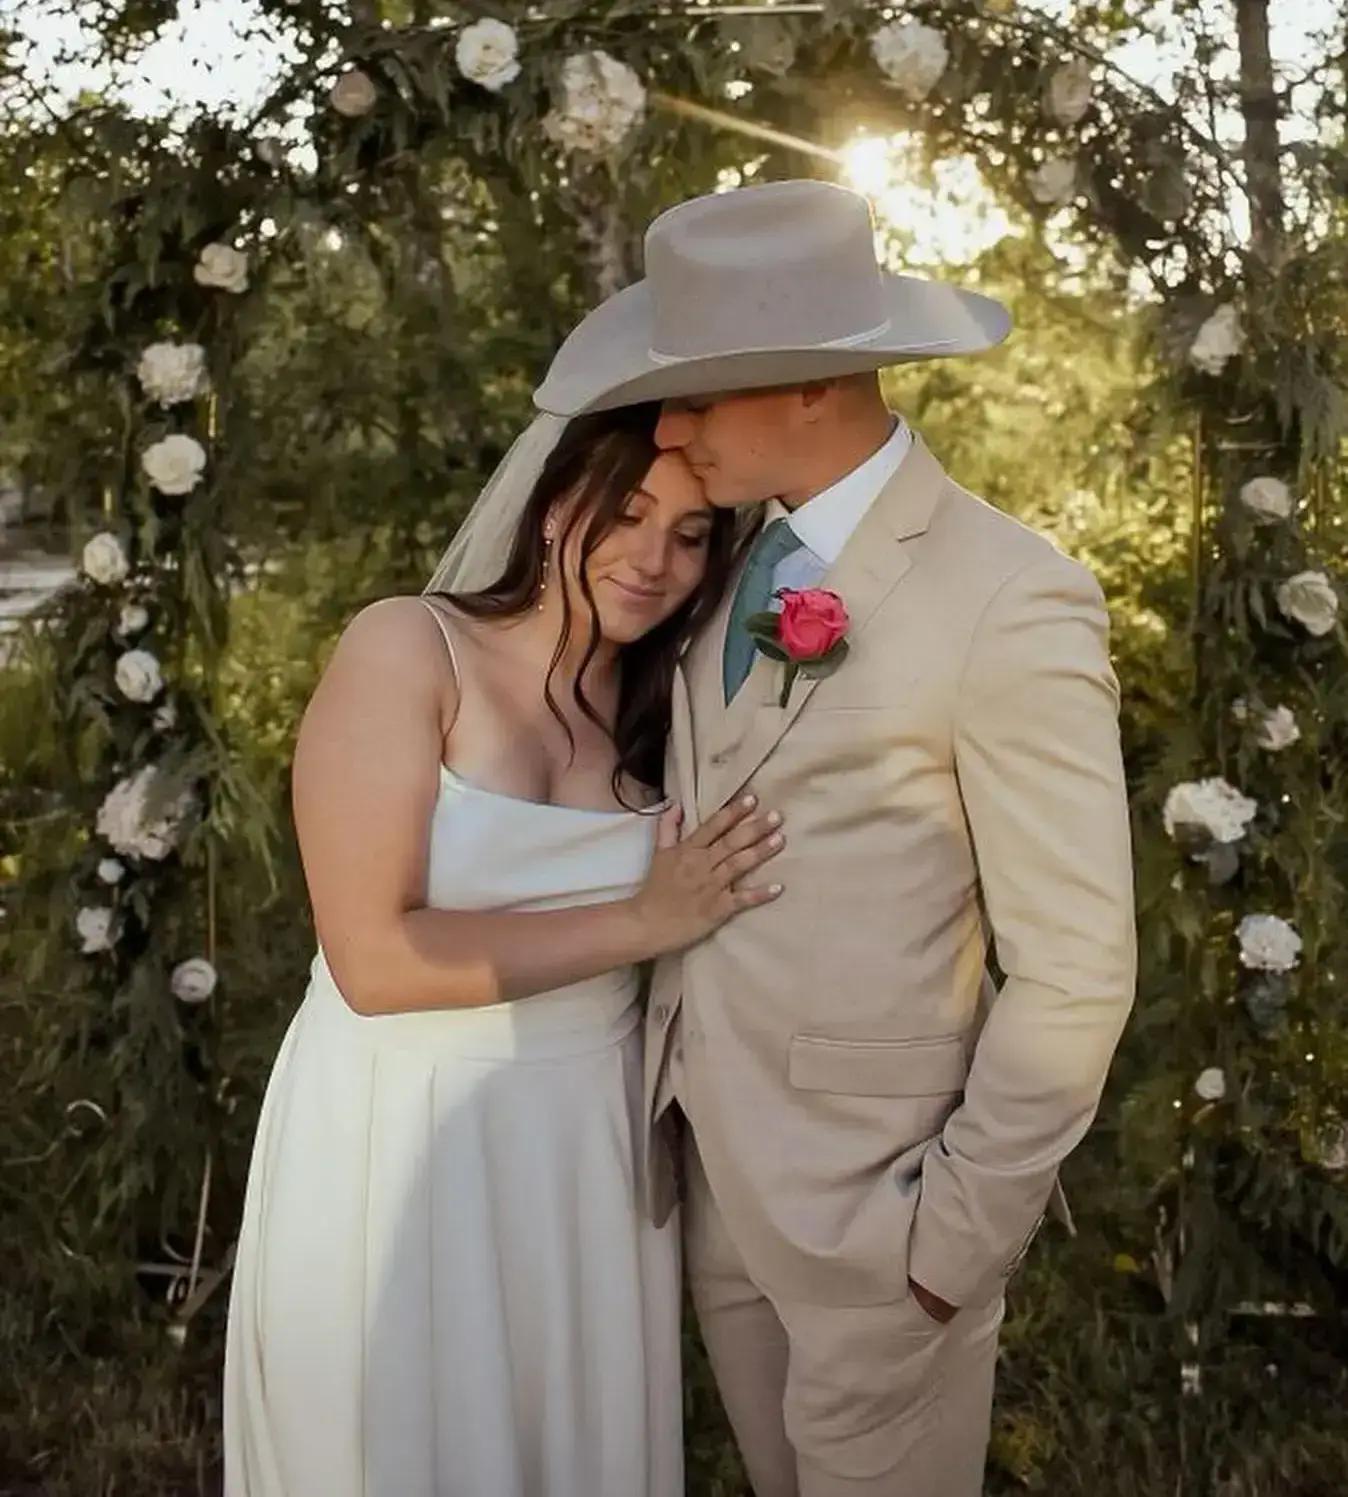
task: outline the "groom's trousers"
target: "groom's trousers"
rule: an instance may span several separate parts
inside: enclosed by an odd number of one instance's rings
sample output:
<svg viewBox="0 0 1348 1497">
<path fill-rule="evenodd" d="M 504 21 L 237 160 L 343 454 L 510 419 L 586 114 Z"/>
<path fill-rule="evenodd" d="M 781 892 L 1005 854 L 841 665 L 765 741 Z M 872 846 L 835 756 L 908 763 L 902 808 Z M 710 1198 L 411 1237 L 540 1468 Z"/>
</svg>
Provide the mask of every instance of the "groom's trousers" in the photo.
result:
<svg viewBox="0 0 1348 1497">
<path fill-rule="evenodd" d="M 977 1497 L 982 1492 L 998 1337 L 1004 1303 L 1000 1288 L 993 1297 L 964 1307 L 944 1326 L 933 1321 L 911 1296 L 894 1304 L 839 1308 L 793 1303 L 768 1294 L 752 1280 L 726 1230 L 699 1159 L 691 1125 L 684 1123 L 683 1148 L 685 1263 L 704 1344 L 756 1497 Z"/>
</svg>

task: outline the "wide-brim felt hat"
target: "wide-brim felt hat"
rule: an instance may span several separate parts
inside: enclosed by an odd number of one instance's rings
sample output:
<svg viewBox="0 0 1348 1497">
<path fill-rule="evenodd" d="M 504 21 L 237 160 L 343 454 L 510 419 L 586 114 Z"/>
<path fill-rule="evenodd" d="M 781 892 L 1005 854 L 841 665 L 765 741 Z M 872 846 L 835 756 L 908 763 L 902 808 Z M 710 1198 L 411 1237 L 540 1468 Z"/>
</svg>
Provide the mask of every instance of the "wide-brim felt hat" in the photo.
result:
<svg viewBox="0 0 1348 1497">
<path fill-rule="evenodd" d="M 884 271 L 875 257 L 873 217 L 864 196 L 823 181 L 798 179 L 697 197 L 662 213 L 650 226 L 645 237 L 645 278 L 604 300 L 565 340 L 533 398 L 542 411 L 568 417 L 639 402 L 801 383 L 903 363 L 977 352 L 1001 343 L 1010 329 L 1010 312 L 994 298 L 940 282 Z"/>
</svg>

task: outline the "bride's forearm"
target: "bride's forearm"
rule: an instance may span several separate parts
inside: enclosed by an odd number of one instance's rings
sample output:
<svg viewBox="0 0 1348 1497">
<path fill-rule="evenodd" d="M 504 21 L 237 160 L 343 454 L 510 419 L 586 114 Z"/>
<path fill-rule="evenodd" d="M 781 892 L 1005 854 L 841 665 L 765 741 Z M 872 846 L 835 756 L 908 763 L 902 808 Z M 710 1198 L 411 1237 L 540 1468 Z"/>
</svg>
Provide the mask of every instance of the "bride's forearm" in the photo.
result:
<svg viewBox="0 0 1348 1497">
<path fill-rule="evenodd" d="M 636 963 L 656 954 L 652 931 L 644 929 L 637 901 L 631 899 L 546 911 L 456 911 L 423 907 L 405 912 L 385 942 L 353 941 L 346 953 L 324 943 L 329 964 L 350 1007 L 363 1016 L 476 1007 L 524 998 Z"/>
</svg>

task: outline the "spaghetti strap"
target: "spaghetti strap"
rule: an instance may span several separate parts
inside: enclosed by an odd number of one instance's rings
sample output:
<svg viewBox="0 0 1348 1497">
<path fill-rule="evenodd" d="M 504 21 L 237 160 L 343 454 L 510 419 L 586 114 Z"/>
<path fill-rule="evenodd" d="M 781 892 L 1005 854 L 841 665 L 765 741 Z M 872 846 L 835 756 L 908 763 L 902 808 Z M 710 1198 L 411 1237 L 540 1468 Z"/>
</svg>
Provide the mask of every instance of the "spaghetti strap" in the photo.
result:
<svg viewBox="0 0 1348 1497">
<path fill-rule="evenodd" d="M 431 613 L 436 621 L 445 644 L 456 683 L 461 686 L 462 677 L 457 656 L 452 638 L 444 617 L 439 608 L 435 607 L 424 596 L 418 599 Z"/>
</svg>

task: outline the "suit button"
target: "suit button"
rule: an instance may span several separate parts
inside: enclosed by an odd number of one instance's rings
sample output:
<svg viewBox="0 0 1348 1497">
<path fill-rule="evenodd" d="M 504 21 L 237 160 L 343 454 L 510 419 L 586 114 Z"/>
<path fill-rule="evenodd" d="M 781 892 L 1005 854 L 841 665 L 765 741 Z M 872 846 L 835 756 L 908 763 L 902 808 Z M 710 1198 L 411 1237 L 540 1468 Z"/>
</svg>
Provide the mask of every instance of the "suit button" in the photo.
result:
<svg viewBox="0 0 1348 1497">
<path fill-rule="evenodd" d="M 710 761 L 714 766 L 719 767 L 725 763 L 726 757 L 725 752 L 717 751 L 710 756 Z"/>
<path fill-rule="evenodd" d="M 662 1003 L 655 1006 L 653 1016 L 658 1024 L 664 1024 L 669 1015 L 669 1010 L 667 1005 Z"/>
</svg>

